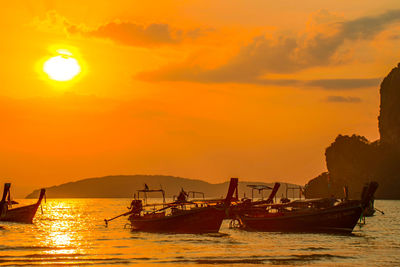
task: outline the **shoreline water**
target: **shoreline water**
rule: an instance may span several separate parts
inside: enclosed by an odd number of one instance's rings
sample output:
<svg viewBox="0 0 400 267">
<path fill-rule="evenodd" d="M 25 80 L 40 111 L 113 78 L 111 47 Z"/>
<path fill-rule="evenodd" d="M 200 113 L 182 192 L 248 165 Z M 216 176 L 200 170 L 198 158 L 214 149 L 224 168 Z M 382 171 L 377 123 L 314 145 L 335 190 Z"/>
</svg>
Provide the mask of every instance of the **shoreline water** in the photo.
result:
<svg viewBox="0 0 400 267">
<path fill-rule="evenodd" d="M 377 200 L 375 206 L 384 211 L 385 215 L 378 214 L 367 219 L 367 224 L 361 227 L 357 225 L 351 235 L 296 233 L 247 232 L 236 229 L 229 229 L 229 221 L 225 219 L 219 234 L 187 235 L 154 234 L 148 233 L 134 233 L 124 227 L 127 222 L 126 217 L 113 221 L 107 229 L 104 224 L 104 218 L 109 218 L 126 210 L 129 199 L 49 199 L 43 205 L 43 215 L 40 208 L 33 225 L 10 223 L 0 223 L 6 229 L 0 230 L 0 265 L 41 265 L 45 264 L 78 265 L 94 264 L 99 265 L 124 265 L 128 264 L 151 265 L 170 265 L 183 264 L 191 266 L 199 265 L 212 266 L 218 265 L 237 266 L 260 264 L 279 266 L 305 265 L 318 266 L 389 266 L 400 265 L 400 257 L 397 252 L 400 248 L 400 224 L 397 220 L 400 214 L 400 201 Z M 18 200 L 22 205 L 30 200 Z"/>
</svg>

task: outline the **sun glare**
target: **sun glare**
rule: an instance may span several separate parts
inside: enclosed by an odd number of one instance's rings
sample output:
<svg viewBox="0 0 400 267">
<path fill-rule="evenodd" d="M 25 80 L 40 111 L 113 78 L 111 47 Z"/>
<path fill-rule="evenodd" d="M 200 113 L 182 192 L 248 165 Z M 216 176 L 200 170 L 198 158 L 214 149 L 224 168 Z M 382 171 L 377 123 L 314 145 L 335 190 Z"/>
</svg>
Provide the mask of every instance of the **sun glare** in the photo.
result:
<svg viewBox="0 0 400 267">
<path fill-rule="evenodd" d="M 75 77 L 81 72 L 81 68 L 79 62 L 73 57 L 72 53 L 65 49 L 61 49 L 57 51 L 58 55 L 50 58 L 44 63 L 43 67 L 43 71 L 47 74 L 50 79 L 57 81 L 63 82 L 72 80 Z"/>
</svg>

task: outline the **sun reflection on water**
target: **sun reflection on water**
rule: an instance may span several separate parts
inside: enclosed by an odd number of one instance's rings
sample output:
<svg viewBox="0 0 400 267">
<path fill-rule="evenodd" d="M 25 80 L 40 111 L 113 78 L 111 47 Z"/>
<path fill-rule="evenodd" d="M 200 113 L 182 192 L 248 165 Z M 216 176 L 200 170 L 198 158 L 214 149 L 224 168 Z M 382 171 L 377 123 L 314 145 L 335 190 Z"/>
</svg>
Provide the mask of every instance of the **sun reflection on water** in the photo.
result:
<svg viewBox="0 0 400 267">
<path fill-rule="evenodd" d="M 385 216 L 375 216 L 369 219 L 367 224 L 361 229 L 355 229 L 355 234 L 351 236 L 316 234 L 271 233 L 247 232 L 229 228 L 229 221 L 224 222 L 219 235 L 178 235 L 132 232 L 124 228 L 128 218 L 121 217 L 109 224 L 107 229 L 104 224 L 104 219 L 113 217 L 125 211 L 130 199 L 49 199 L 43 205 L 43 215 L 39 209 L 33 225 L 5 224 L 6 229 L 0 232 L 2 239 L 0 243 L 0 264 L 9 266 L 22 265 L 28 266 L 37 265 L 70 265 L 75 266 L 86 265 L 121 266 L 134 263 L 138 266 L 160 265 L 171 266 L 179 265 L 194 266 L 201 264 L 208 266 L 222 264 L 226 265 L 251 266 L 255 264 L 275 265 L 352 266 L 370 266 L 394 265 L 393 257 L 400 246 L 400 232 L 397 221 L 400 214 L 399 202 L 377 200 L 376 205 L 388 212 Z M 379 265 L 374 254 L 369 253 L 373 248 L 380 256 Z"/>
<path fill-rule="evenodd" d="M 77 214 L 81 209 L 79 206 L 79 201 L 73 200 L 53 200 L 47 203 L 42 217 L 39 224 L 43 232 L 39 239 L 41 246 L 52 248 L 46 251 L 46 254 L 71 255 L 75 255 L 82 252 L 84 247 L 81 241 L 84 240 L 85 231 L 83 231 L 84 224 L 79 221 L 79 215 Z"/>
</svg>

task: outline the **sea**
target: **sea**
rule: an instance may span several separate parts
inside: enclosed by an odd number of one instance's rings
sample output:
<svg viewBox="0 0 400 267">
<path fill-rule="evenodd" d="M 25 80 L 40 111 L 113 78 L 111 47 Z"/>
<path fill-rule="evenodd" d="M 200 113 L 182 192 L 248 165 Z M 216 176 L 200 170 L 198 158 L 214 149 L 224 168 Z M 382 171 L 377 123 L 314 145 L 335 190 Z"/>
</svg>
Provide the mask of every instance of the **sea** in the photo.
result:
<svg viewBox="0 0 400 267">
<path fill-rule="evenodd" d="M 131 199 L 47 199 L 39 209 L 32 225 L 0 222 L 0 266 L 33 266 L 38 265 L 59 266 L 79 266 L 88 265 L 121 266 L 125 265 L 148 266 L 249 266 L 257 265 L 278 266 L 400 266 L 400 201 L 384 200 L 376 200 L 374 206 L 385 213 L 376 212 L 375 216 L 366 219 L 366 223 L 356 226 L 352 234 L 290 233 L 249 232 L 238 229 L 229 229 L 229 220 L 225 220 L 218 234 L 157 234 L 130 231 L 127 216 L 112 220 L 106 228 L 104 219 L 113 217 L 127 211 Z M 35 200 L 19 199 L 20 205 L 31 204 Z"/>
</svg>

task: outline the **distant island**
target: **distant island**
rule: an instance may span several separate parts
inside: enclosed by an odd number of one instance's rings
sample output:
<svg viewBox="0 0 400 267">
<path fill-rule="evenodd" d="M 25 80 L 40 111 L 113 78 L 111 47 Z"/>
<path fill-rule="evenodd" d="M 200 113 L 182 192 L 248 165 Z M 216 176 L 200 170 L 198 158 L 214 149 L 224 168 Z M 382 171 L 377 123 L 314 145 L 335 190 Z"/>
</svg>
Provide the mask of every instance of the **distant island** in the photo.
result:
<svg viewBox="0 0 400 267">
<path fill-rule="evenodd" d="M 171 198 L 179 193 L 182 188 L 186 191 L 193 191 L 204 192 L 206 198 L 225 197 L 228 189 L 229 180 L 223 183 L 213 184 L 200 180 L 170 176 L 156 175 L 120 175 L 116 176 L 109 176 L 94 178 L 89 178 L 63 184 L 46 188 L 46 194 L 48 198 L 132 198 L 137 190 L 144 189 L 145 184 L 151 189 L 164 189 L 167 197 Z M 251 198 L 251 188 L 247 187 L 248 184 L 252 184 L 265 185 L 273 187 L 274 183 L 253 182 L 243 181 L 239 181 L 239 197 L 247 196 Z M 286 187 L 292 188 L 297 187 L 298 189 L 299 185 L 282 183 L 277 195 L 279 197 L 286 196 Z M 288 190 L 288 197 L 299 197 L 299 189 Z M 40 190 L 35 190 L 25 198 L 37 198 Z M 264 197 L 268 197 L 269 192 L 264 192 Z M 254 192 L 254 197 L 259 197 L 258 192 Z M 152 195 L 149 197 L 162 197 L 159 195 Z"/>
<path fill-rule="evenodd" d="M 363 136 L 355 134 L 351 136 L 343 135 L 339 135 L 331 145 L 325 150 L 326 163 L 328 171 L 309 181 L 305 187 L 305 194 L 307 198 L 326 197 L 333 195 L 339 197 L 343 197 L 343 187 L 348 185 L 351 198 L 359 198 L 361 193 L 362 186 L 367 182 L 372 181 L 378 181 L 379 187 L 375 197 L 383 199 L 400 199 L 400 63 L 383 80 L 380 87 L 380 112 L 378 120 L 380 139 L 372 142 Z"/>
</svg>

